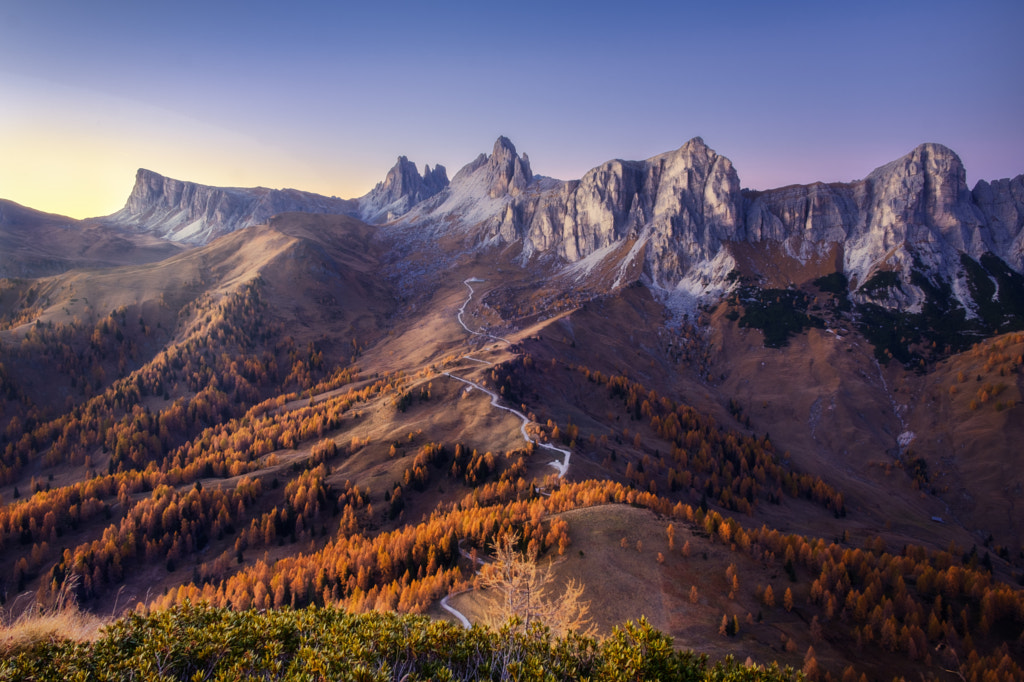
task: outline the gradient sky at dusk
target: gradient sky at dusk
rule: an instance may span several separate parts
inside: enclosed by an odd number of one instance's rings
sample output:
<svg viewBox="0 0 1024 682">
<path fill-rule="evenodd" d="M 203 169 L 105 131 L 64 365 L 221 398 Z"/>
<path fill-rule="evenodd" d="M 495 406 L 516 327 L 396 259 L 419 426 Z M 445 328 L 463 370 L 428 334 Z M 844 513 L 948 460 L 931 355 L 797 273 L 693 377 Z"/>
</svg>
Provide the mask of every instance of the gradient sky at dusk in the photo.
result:
<svg viewBox="0 0 1024 682">
<path fill-rule="evenodd" d="M 402 153 L 419 165 L 442 163 L 451 175 L 504 134 L 529 155 L 535 172 L 568 180 L 611 158 L 641 159 L 678 147 L 695 135 L 734 162 L 744 187 L 765 188 L 793 183 L 852 180 L 928 141 L 945 143 L 964 159 L 970 183 L 1024 173 L 1024 4 L 1018 0 L 843 2 L 533 2 L 260 2 L 97 0 L 0 0 L 0 196 L 35 208 L 80 217 L 109 214 L 124 205 L 139 166 L 184 180 L 227 186 L 292 187 L 349 198 L 368 192 Z"/>
</svg>

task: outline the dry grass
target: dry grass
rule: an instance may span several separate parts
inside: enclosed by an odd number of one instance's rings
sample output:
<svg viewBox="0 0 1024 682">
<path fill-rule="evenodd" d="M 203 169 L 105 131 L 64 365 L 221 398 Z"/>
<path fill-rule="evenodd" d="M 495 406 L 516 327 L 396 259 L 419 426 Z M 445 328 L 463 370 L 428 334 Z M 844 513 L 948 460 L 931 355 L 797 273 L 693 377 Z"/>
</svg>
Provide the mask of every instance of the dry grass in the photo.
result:
<svg viewBox="0 0 1024 682">
<path fill-rule="evenodd" d="M 74 589 L 78 580 L 68 579 L 59 591 L 52 605 L 46 606 L 37 601 L 23 609 L 17 616 L 13 615 L 17 605 L 17 600 L 10 611 L 0 610 L 0 657 L 28 647 L 37 642 L 58 640 L 91 641 L 97 638 L 106 621 L 98 616 L 79 610 L 74 594 Z"/>
<path fill-rule="evenodd" d="M 821 611 L 808 602 L 811 581 L 802 576 L 799 583 L 790 582 L 778 562 L 766 563 L 699 534 L 680 521 L 674 523 L 673 547 L 669 546 L 667 527 L 670 522 L 648 510 L 621 504 L 607 504 L 567 511 L 556 516 L 568 523 L 571 542 L 564 556 L 541 557 L 542 564 L 550 558 L 553 581 L 558 586 L 572 580 L 585 588 L 580 598 L 589 604 L 588 615 L 600 637 L 607 636 L 615 626 L 644 617 L 655 628 L 672 637 L 676 646 L 708 653 L 713 659 L 731 655 L 763 662 L 776 660 L 785 665 L 802 666 L 803 653 L 813 644 L 820 664 L 842 670 L 852 652 L 845 636 L 826 641 L 813 639 L 806 624 Z M 493 607 L 490 591 L 476 588 L 450 598 L 449 602 L 475 623 L 489 623 Z M 768 584 L 781 596 L 791 586 L 797 605 L 791 612 L 783 609 L 780 596 L 775 607 L 763 606 L 758 593 Z M 719 632 L 722 616 L 736 616 L 741 624 L 738 636 L 725 636 Z M 728 597 L 727 570 L 733 566 L 741 586 L 733 598 Z M 781 644 L 791 638 L 797 649 L 785 650 Z M 696 601 L 691 599 L 691 587 L 696 587 Z M 435 616 L 448 618 L 438 607 Z"/>
</svg>

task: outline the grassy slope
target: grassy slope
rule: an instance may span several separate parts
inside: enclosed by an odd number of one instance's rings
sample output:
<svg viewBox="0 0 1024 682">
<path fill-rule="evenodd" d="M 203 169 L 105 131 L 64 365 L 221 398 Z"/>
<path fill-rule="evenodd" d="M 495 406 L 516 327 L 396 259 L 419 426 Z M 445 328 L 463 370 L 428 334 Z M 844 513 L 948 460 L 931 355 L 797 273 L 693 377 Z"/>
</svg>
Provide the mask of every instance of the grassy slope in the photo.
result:
<svg viewBox="0 0 1024 682">
<path fill-rule="evenodd" d="M 380 504 L 421 442 L 457 442 L 498 452 L 520 446 L 518 421 L 494 411 L 484 396 L 438 374 L 443 367 L 480 382 L 489 379 L 486 366 L 461 359 L 465 352 L 497 364 L 514 356 L 505 346 L 469 338 L 453 319 L 467 292 L 461 281 L 470 276 L 484 277 L 467 315 L 471 326 L 489 324 L 525 348 L 543 368 L 553 359 L 626 375 L 712 415 L 726 428 L 771 435 L 798 468 L 820 475 L 845 493 L 851 513 L 842 521 L 801 500 L 759 506 L 747 523 L 832 539 L 847 531 L 855 544 L 880 534 L 894 547 L 910 540 L 933 547 L 970 546 L 979 524 L 931 523 L 931 515 L 946 516 L 945 499 L 913 488 L 911 477 L 893 468 L 895 440 L 903 428 L 892 405 L 909 404 L 909 428 L 920 433 L 920 451 L 942 463 L 942 433 L 965 433 L 964 449 L 989 445 L 994 462 L 1007 453 L 999 435 L 1014 427 L 1013 410 L 972 414 L 972 429 L 961 432 L 951 427 L 966 417 L 959 400 L 927 422 L 922 396 L 944 384 L 958 361 L 972 374 L 974 365 L 959 359 L 923 380 L 876 364 L 864 343 L 812 330 L 781 351 L 762 348 L 757 331 L 741 330 L 717 313 L 709 318 L 712 335 L 681 348 L 681 340 L 661 326 L 667 315 L 643 289 L 632 288 L 589 303 L 574 313 L 557 308 L 557 290 L 534 286 L 541 270 L 524 270 L 502 259 L 474 259 L 430 276 L 426 285 L 390 306 L 390 290 L 378 280 L 369 230 L 339 218 L 285 218 L 271 228 L 252 229 L 153 267 L 126 269 L 100 276 L 69 275 L 44 284 L 55 298 L 45 320 L 86 313 L 85 300 L 97 314 L 117 305 L 146 305 L 167 290 L 175 306 L 230 291 L 259 273 L 267 283 L 272 313 L 300 343 L 322 337 L 332 339 L 335 361 L 345 363 L 354 338 L 363 374 L 404 371 L 408 390 L 431 384 L 432 399 L 399 413 L 388 396 L 360 405 L 360 416 L 329 435 L 340 443 L 366 442 L 334 469 L 329 481 L 359 483 Z M 824 663 L 836 671 L 857 654 L 841 644 L 844 634 L 838 629 L 824 642 L 812 639 L 808 626 L 816 610 L 806 605 L 809 575 L 794 586 L 799 607 L 792 612 L 758 607 L 757 586 L 773 583 L 779 604 L 786 575 L 680 529 L 675 551 L 668 551 L 663 520 L 630 508 L 604 507 L 565 513 L 573 542 L 558 572 L 580 577 L 588 586 L 597 622 L 605 633 L 624 618 L 644 614 L 684 645 L 798 664 L 812 643 Z M 540 420 L 579 424 L 583 435 L 602 435 L 622 426 L 616 405 L 564 372 L 552 370 L 528 387 L 523 399 Z M 139 600 L 191 578 L 188 565 L 170 574 L 159 563 L 130 575 L 125 595 Z M 440 481 L 414 499 L 401 519 L 376 522 L 381 531 L 430 513 L 436 504 L 457 499 L 465 489 Z M 980 499 L 1000 489 L 1007 479 L 993 477 L 984 461 L 957 459 L 948 471 L 965 473 L 962 484 Z M 575 455 L 570 478 L 621 477 L 621 472 L 604 468 L 605 451 L 582 444 Z M 293 477 L 288 465 L 308 457 L 313 442 L 275 454 L 277 462 L 257 473 L 268 483 Z M 734 600 L 726 597 L 724 570 L 736 561 L 743 587 Z M 722 614 L 740 617 L 740 637 L 725 638 L 717 633 Z M 265 550 L 269 559 L 318 548 L 322 538 L 311 545 L 285 545 Z M 478 595 L 468 594 L 452 600 L 469 614 L 480 608 Z M 179 340 L 199 327 L 200 311 L 176 328 Z M 64 540 L 70 544 L 98 534 L 105 522 L 99 522 Z M 230 550 L 231 538 L 213 541 L 204 559 Z M 739 401 L 750 427 L 729 415 L 728 399 Z M 389 443 L 407 441 L 411 432 L 415 439 L 393 459 L 388 453 Z M 522 318 L 504 323 L 499 314 L 518 304 Z M 233 486 L 238 478 L 203 479 L 204 486 Z M 533 461 L 530 472 L 540 477 L 551 472 L 543 461 Z M 1012 542 L 1016 525 L 996 526 Z M 698 586 L 699 603 L 689 603 L 690 585 Z M 689 558 L 678 550 L 687 538 L 692 542 Z M 305 406 L 306 398 L 283 407 L 285 412 Z M 683 498 L 695 504 L 701 496 L 692 492 Z M 58 477 L 80 476 L 82 472 L 62 471 Z M 348 237 L 330 241 L 340 228 Z M 782 636 L 795 642 L 788 652 Z M 0 493 L 10 500 L 13 485 Z M 165 316 L 172 329 L 176 315 Z"/>
</svg>

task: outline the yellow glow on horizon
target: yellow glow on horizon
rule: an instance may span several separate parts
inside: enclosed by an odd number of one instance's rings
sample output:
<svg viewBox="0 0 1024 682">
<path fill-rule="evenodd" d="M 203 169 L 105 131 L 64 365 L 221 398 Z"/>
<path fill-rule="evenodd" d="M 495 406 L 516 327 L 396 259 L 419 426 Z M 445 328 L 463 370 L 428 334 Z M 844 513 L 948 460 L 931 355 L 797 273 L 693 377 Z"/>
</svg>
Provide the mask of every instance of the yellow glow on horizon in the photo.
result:
<svg viewBox="0 0 1024 682">
<path fill-rule="evenodd" d="M 227 158 L 201 158 L 192 150 L 150 148 L 144 159 L 134 157 L 139 145 L 112 139 L 83 139 L 51 133 L 30 137 L 23 134 L 12 140 L 0 134 L 0 148 L 4 149 L 4 161 L 0 169 L 0 199 L 10 200 L 33 209 L 79 219 L 109 215 L 123 207 L 133 187 L 137 169 L 143 167 L 171 178 L 216 186 L 289 188 L 350 198 L 366 192 L 355 189 L 353 194 L 327 184 L 323 175 L 298 169 L 288 169 L 266 157 L 256 158 L 238 149 Z"/>
<path fill-rule="evenodd" d="M 111 214 L 123 206 L 131 190 L 134 178 L 130 171 L 126 173 L 123 165 L 106 150 L 88 140 L 74 140 L 51 134 L 44 136 L 27 136 L 23 134 L 15 140 L 0 140 L 5 150 L 5 161 L 0 170 L 0 198 L 7 199 L 34 209 L 80 219 Z"/>
<path fill-rule="evenodd" d="M 108 215 L 123 207 L 133 187 L 137 168 L 142 167 L 172 178 L 216 186 L 292 188 L 350 199 L 366 192 L 368 188 L 340 185 L 337 168 L 317 168 L 289 156 L 286 152 L 249 137 L 141 103 L 25 79 L 12 80 L 0 72 L 0 91 L 5 92 L 5 105 L 0 114 L 0 197 L 34 209 L 80 219 Z"/>
</svg>

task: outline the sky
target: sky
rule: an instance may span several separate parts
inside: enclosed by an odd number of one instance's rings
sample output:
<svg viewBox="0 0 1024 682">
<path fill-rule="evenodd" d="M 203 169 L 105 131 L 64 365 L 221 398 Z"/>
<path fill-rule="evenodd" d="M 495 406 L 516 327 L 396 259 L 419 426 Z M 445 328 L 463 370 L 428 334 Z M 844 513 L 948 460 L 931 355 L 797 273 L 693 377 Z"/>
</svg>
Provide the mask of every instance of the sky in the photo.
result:
<svg viewBox="0 0 1024 682">
<path fill-rule="evenodd" d="M 796 183 L 855 180 L 925 142 L 941 142 L 959 153 L 971 183 L 1024 173 L 1024 4 L 1018 0 L 807 2 L 735 0 L 731 2 L 524 0 L 504 3 L 390 0 L 386 3 L 326 2 L 75 0 L 0 0 L 0 198 L 76 218 L 106 215 L 123 207 L 140 166 L 173 178 L 220 186 L 291 187 L 350 199 L 368 193 L 402 154 L 419 165 L 446 165 L 449 177 L 504 135 L 529 156 L 535 173 L 569 180 L 612 158 L 642 159 L 677 148 L 696 135 L 733 162 L 744 186 L 761 189 Z"/>
</svg>

